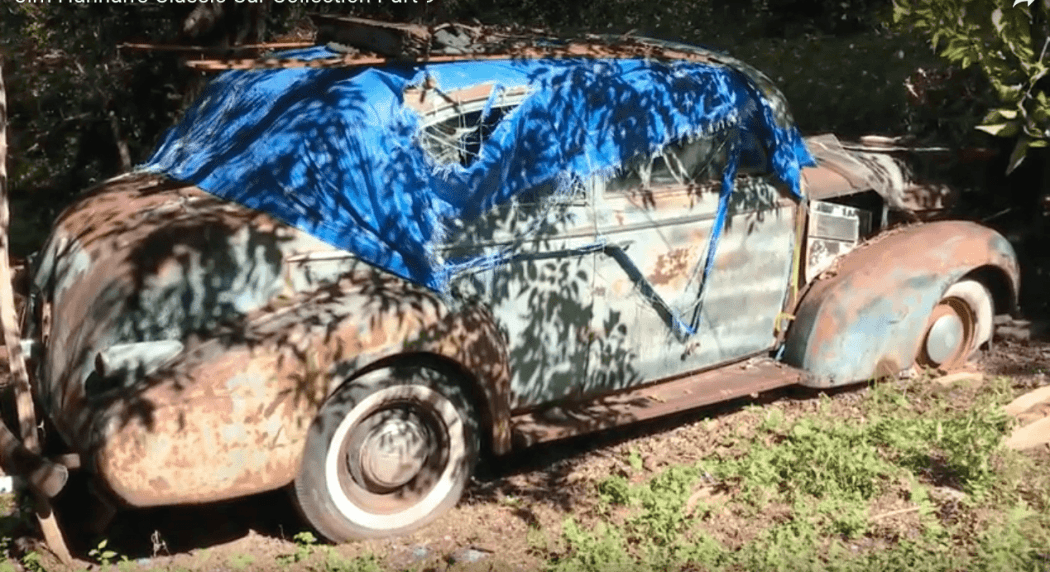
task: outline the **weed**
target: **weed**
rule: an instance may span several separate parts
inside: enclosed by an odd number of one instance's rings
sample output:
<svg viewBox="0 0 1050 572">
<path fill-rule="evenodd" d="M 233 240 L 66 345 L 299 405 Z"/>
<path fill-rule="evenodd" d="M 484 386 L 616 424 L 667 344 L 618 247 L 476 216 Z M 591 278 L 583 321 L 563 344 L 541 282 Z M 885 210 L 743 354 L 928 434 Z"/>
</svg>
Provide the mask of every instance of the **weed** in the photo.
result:
<svg viewBox="0 0 1050 572">
<path fill-rule="evenodd" d="M 228 559 L 228 563 L 231 568 L 238 571 L 247 569 L 255 560 L 254 556 L 247 554 L 235 554 Z"/>
<path fill-rule="evenodd" d="M 644 464 L 642 459 L 640 455 L 637 450 L 632 448 L 627 455 L 627 461 L 629 465 L 634 472 L 641 472 L 643 468 Z"/>
<path fill-rule="evenodd" d="M 855 572 L 874 569 L 936 572 L 965 569 L 1050 571 L 1050 480 L 1042 463 L 1000 447 L 1008 422 L 1000 406 L 1009 399 L 1009 387 L 1000 382 L 942 390 L 917 381 L 874 385 L 857 407 L 844 416 L 831 399 L 821 398 L 817 413 L 789 421 L 780 409 L 750 408 L 734 430 L 738 440 L 734 456 L 706 459 L 702 464 L 674 466 L 637 485 L 622 475 L 609 476 L 596 483 L 600 504 L 628 507 L 629 515 L 618 525 L 602 523 L 588 529 L 569 518 L 563 526 L 564 549 L 559 553 L 539 550 L 551 572 L 610 570 L 829 570 Z M 738 491 L 721 509 L 726 517 L 694 509 L 699 503 L 691 497 L 706 468 L 723 486 Z M 727 546 L 711 535 L 710 525 L 725 518 L 749 520 L 741 543 Z M 870 510 L 896 495 L 908 505 L 873 517 Z M 897 513 L 918 515 L 919 529 L 913 519 L 895 520 L 888 526 L 872 527 L 872 521 Z M 964 490 L 964 496 L 944 496 L 946 487 Z M 726 540 L 731 543 L 742 535 L 730 534 Z"/>
<path fill-rule="evenodd" d="M 819 520 L 831 533 L 843 536 L 848 539 L 857 538 L 867 533 L 870 521 L 869 509 L 865 503 L 852 502 L 844 497 L 836 496 L 830 496 L 819 501 L 817 505 L 817 511 L 820 516 Z"/>
<path fill-rule="evenodd" d="M 519 507 L 523 504 L 521 498 L 511 495 L 500 497 L 499 502 L 501 504 L 513 508 Z"/>
<path fill-rule="evenodd" d="M 627 505 L 631 499 L 630 483 L 622 476 L 614 475 L 604 479 L 598 483 L 597 488 L 601 503 L 620 505 Z"/>
<path fill-rule="evenodd" d="M 942 535 L 944 531 L 943 527 L 936 517 L 936 507 L 929 496 L 928 487 L 918 482 L 913 475 L 909 474 L 906 476 L 909 486 L 909 499 L 913 505 L 917 508 L 920 520 L 923 526 L 923 534 L 928 539 Z"/>
<path fill-rule="evenodd" d="M 698 468 L 691 466 L 675 466 L 661 473 L 645 484 L 637 486 L 632 495 L 639 500 L 643 512 L 630 521 L 630 525 L 638 530 L 639 535 L 659 546 L 669 546 L 675 541 L 683 527 L 687 517 L 683 509 L 695 483 L 701 474 Z"/>
<path fill-rule="evenodd" d="M 597 488 L 601 502 L 619 505 L 637 506 L 642 509 L 640 513 L 628 521 L 629 532 L 638 541 L 652 542 L 659 546 L 668 546 L 677 538 L 687 517 L 684 508 L 695 482 L 699 479 L 700 471 L 696 466 L 675 466 L 659 474 L 646 483 L 631 486 L 623 476 L 611 476 L 599 482 Z"/>
<path fill-rule="evenodd" d="M 704 569 L 718 569 L 727 560 L 727 551 L 723 545 L 705 532 L 699 532 L 689 541 L 683 541 L 677 544 L 674 549 L 674 560 L 681 565 L 690 565 Z"/>
<path fill-rule="evenodd" d="M 627 552 L 624 535 L 616 528 L 600 522 L 591 533 L 580 528 L 570 516 L 563 524 L 562 536 L 568 546 L 568 555 L 549 563 L 548 571 L 553 572 L 603 572 L 609 570 L 627 570 L 634 566 L 634 561 Z"/>
<path fill-rule="evenodd" d="M 383 572 L 384 569 L 378 557 L 373 554 L 369 554 L 364 556 L 359 556 L 352 559 L 346 559 L 333 550 L 328 552 L 322 568 L 323 572 Z"/>
<path fill-rule="evenodd" d="M 1018 504 L 1008 510 L 996 527 L 991 527 L 982 533 L 978 541 L 975 569 L 995 571 L 1035 571 L 1044 572 L 1050 568 L 1050 534 L 1045 526 L 1039 526 L 1038 515 L 1024 504 Z"/>
<path fill-rule="evenodd" d="M 907 570 L 911 572 L 945 572 L 955 570 L 975 569 L 968 566 L 965 562 L 965 556 L 942 546 L 912 540 L 902 539 L 894 546 L 885 550 L 873 551 L 848 559 L 835 568 L 844 572 L 871 570 Z"/>
<path fill-rule="evenodd" d="M 956 413 L 942 406 L 935 408 L 922 416 L 908 417 L 882 417 L 871 423 L 868 432 L 874 442 L 880 445 L 897 464 L 913 473 L 926 476 L 929 480 L 958 486 L 968 493 L 980 498 L 999 479 L 990 462 L 998 448 L 1008 424 L 1007 416 L 998 408 L 984 407 Z"/>
<path fill-rule="evenodd" d="M 861 427 L 831 423 L 820 418 L 803 418 L 791 427 L 781 441 L 771 446 L 755 444 L 740 458 L 721 462 L 714 470 L 723 479 L 734 479 L 740 482 L 747 492 L 771 490 L 787 493 L 789 502 L 797 495 L 820 496 L 845 496 L 868 500 L 881 490 L 881 483 L 893 474 L 893 468 L 880 457 L 869 437 Z"/>
<path fill-rule="evenodd" d="M 529 526 L 526 532 L 526 542 L 531 553 L 544 556 L 550 552 L 550 543 L 546 533 L 543 529 L 537 526 Z"/>
<path fill-rule="evenodd" d="M 278 556 L 277 561 L 282 564 L 297 563 L 307 559 L 312 555 L 318 541 L 316 537 L 309 531 L 302 531 L 293 536 L 293 540 L 296 546 L 295 552 L 288 554 Z"/>
<path fill-rule="evenodd" d="M 762 428 L 764 431 L 772 433 L 778 431 L 785 421 L 783 411 L 780 409 L 775 407 L 770 409 L 763 419 Z"/>
<path fill-rule="evenodd" d="M 38 552 L 34 551 L 30 551 L 22 556 L 21 561 L 22 565 L 27 572 L 46 572 L 43 562 L 42 555 Z"/>
<path fill-rule="evenodd" d="M 127 561 L 127 557 L 122 555 L 115 551 L 107 548 L 108 543 L 108 539 L 102 539 L 96 546 L 88 552 L 88 556 L 95 560 L 103 567 L 107 567 L 114 562 L 120 562 Z"/>
<path fill-rule="evenodd" d="M 733 556 L 735 563 L 745 570 L 796 571 L 818 569 L 821 561 L 818 551 L 820 539 L 818 534 L 809 519 L 796 517 L 787 522 L 772 526 L 760 533 L 758 537 Z"/>
</svg>

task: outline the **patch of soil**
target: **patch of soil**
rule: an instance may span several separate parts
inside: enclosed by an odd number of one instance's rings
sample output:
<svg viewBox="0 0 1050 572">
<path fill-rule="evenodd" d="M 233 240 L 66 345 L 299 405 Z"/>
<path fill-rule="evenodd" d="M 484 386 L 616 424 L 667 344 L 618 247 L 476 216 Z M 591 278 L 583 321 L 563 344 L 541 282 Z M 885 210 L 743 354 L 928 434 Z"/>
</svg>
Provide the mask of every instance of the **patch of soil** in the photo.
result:
<svg viewBox="0 0 1050 572">
<path fill-rule="evenodd" d="M 1050 343 L 1044 338 L 1029 340 L 1017 340 L 997 337 L 991 349 L 983 357 L 980 364 L 988 375 L 1013 377 L 1014 385 L 1019 389 L 1031 390 L 1050 383 Z"/>
</svg>

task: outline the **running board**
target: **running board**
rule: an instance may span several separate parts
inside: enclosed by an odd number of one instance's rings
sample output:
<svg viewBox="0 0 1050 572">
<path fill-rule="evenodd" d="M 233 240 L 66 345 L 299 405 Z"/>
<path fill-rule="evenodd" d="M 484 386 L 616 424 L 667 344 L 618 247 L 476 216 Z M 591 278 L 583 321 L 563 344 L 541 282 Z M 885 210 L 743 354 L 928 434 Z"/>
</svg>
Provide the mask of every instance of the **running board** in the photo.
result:
<svg viewBox="0 0 1050 572">
<path fill-rule="evenodd" d="M 610 395 L 605 395 L 590 401 L 567 404 L 521 414 L 512 417 L 512 432 L 514 447 L 519 448 L 669 415 L 798 383 L 804 374 L 799 370 L 771 360 L 765 360 L 757 364 L 746 362 L 706 371 Z"/>
</svg>

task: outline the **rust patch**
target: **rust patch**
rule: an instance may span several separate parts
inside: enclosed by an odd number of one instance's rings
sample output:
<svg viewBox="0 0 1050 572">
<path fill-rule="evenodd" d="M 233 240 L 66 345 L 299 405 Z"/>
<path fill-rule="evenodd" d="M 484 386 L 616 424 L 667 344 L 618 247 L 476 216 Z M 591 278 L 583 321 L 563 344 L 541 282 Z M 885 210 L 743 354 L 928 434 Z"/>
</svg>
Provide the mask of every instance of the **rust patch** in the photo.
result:
<svg viewBox="0 0 1050 572">
<path fill-rule="evenodd" d="M 668 252 L 662 253 L 658 256 L 654 265 L 655 269 L 648 277 L 653 286 L 666 285 L 675 282 L 683 282 L 688 279 L 688 274 L 695 257 L 692 248 L 678 248 Z"/>
</svg>

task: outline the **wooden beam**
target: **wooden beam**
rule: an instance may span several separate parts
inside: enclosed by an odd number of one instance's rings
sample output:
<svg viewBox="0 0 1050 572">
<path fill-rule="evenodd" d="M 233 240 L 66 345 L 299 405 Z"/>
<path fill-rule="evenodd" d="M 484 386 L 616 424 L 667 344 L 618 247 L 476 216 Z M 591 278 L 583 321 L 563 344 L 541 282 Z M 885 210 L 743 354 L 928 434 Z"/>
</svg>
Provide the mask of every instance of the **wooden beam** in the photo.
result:
<svg viewBox="0 0 1050 572">
<path fill-rule="evenodd" d="M 185 66 L 202 71 L 247 70 L 263 70 L 270 69 L 360 67 L 394 65 L 417 65 L 458 61 L 550 59 L 595 58 L 647 58 L 663 60 L 678 60 L 707 62 L 711 59 L 703 55 L 642 44 L 633 44 L 622 46 L 599 43 L 572 43 L 561 46 L 526 46 L 512 52 L 448 55 L 435 55 L 419 58 L 401 58 L 378 55 L 352 54 L 337 57 L 306 60 L 283 58 L 202 59 L 185 61 Z"/>
<path fill-rule="evenodd" d="M 123 43 L 118 45 L 118 49 L 123 49 L 145 51 L 172 52 L 225 53 L 243 51 L 255 51 L 302 48 L 314 46 L 315 42 L 300 41 L 296 42 L 279 42 L 256 44 L 247 44 L 228 47 L 218 47 L 183 45 L 140 43 Z"/>
<path fill-rule="evenodd" d="M 383 22 L 369 19 L 344 16 L 336 16 L 321 14 L 309 14 L 318 30 L 317 37 L 319 43 L 335 42 L 382 55 L 393 57 L 418 56 L 426 54 L 431 44 L 431 33 L 427 27 L 419 25 Z"/>
</svg>

